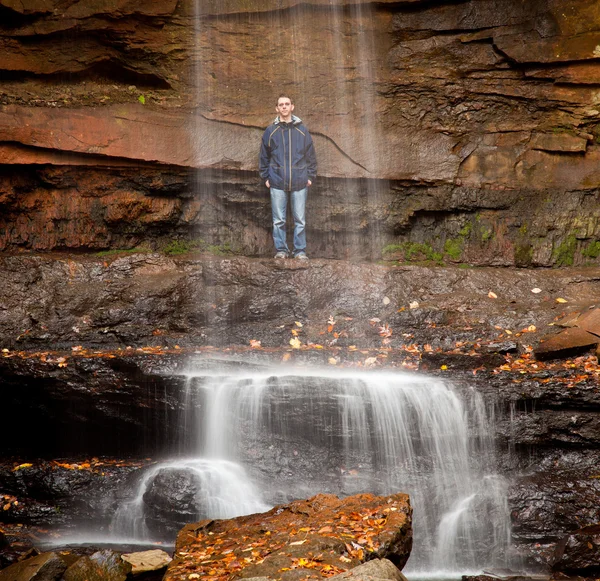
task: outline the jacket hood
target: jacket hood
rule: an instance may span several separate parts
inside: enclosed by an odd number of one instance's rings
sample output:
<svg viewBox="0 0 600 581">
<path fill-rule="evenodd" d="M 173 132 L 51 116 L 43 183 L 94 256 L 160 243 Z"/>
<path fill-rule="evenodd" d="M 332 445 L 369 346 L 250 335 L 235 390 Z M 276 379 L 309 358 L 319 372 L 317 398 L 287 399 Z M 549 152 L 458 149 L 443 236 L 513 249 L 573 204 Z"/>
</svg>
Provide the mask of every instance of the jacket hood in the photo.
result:
<svg viewBox="0 0 600 581">
<path fill-rule="evenodd" d="M 298 125 L 302 123 L 302 120 L 298 117 L 292 114 L 291 121 L 292 124 L 294 125 Z M 279 116 L 277 116 L 274 121 L 274 124 L 277 124 L 281 123 Z"/>
</svg>

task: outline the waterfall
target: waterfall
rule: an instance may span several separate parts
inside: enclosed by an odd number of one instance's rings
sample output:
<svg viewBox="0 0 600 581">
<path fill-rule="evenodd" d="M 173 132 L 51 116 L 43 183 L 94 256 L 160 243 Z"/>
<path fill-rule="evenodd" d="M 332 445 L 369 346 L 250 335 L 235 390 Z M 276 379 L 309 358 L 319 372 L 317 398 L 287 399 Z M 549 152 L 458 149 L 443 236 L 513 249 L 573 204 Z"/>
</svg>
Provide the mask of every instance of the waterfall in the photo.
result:
<svg viewBox="0 0 600 581">
<path fill-rule="evenodd" d="M 153 467 L 145 476 L 135 497 L 112 523 L 131 534 L 148 534 L 142 527 L 135 530 L 133 521 L 143 522 L 144 496 L 153 478 L 163 470 L 202 467 L 206 487 L 215 482 L 220 495 L 218 504 L 197 509 L 198 518 L 216 518 L 257 511 L 264 507 L 323 492 L 345 495 L 363 492 L 386 494 L 400 491 L 409 493 L 414 511 L 414 548 L 407 569 L 415 574 L 439 572 L 459 574 L 481 571 L 482 567 L 504 566 L 510 538 L 504 481 L 494 473 L 493 431 L 481 397 L 475 390 L 458 391 L 441 381 L 407 373 L 285 368 L 227 373 L 189 372 L 186 393 L 186 446 L 199 460 L 174 461 Z M 242 484 L 249 487 L 244 491 L 234 488 Z M 123 515 L 128 513 L 129 524 L 124 524 Z M 219 476 L 205 477 L 213 472 Z"/>
</svg>

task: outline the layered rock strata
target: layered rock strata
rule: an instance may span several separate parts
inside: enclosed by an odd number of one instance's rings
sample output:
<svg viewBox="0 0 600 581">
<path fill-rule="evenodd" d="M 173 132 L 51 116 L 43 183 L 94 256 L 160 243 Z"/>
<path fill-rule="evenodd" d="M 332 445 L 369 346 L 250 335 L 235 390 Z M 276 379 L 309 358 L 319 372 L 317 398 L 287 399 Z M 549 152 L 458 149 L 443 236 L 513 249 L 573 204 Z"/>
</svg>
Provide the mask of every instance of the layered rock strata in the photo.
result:
<svg viewBox="0 0 600 581">
<path fill-rule="evenodd" d="M 14 3 L 7 0 L 0 5 L 3 89 L 0 116 L 0 202 L 11 210 L 0 226 L 2 248 L 89 249 L 107 245 L 157 243 L 151 228 L 128 241 L 76 233 L 64 240 L 44 239 L 44 216 L 36 213 L 24 233 L 11 233 L 11 223 L 28 220 L 30 206 L 18 204 L 23 190 L 14 187 L 6 172 L 26 177 L 41 166 L 60 166 L 80 187 L 71 204 L 95 189 L 74 166 L 104 166 L 108 191 L 121 192 L 112 175 L 139 162 L 148 178 L 172 174 L 173 166 L 194 173 L 200 168 L 217 171 L 217 180 L 202 174 L 184 187 L 185 196 L 200 206 L 210 190 L 222 211 L 223 228 L 206 220 L 203 212 L 176 218 L 205 231 L 168 226 L 172 238 L 203 238 L 220 245 L 236 243 L 239 253 L 264 255 L 270 251 L 267 191 L 255 179 L 258 143 L 262 129 L 271 121 L 273 99 L 281 89 L 296 94 L 297 109 L 315 136 L 322 175 L 311 195 L 310 222 L 313 255 L 379 258 L 384 247 L 395 244 L 400 259 L 511 265 L 557 265 L 598 263 L 597 221 L 599 104 L 594 83 L 600 78 L 600 19 L 596 5 L 587 0 L 530 2 L 362 2 L 358 1 L 251 3 L 233 0 L 223 3 L 155 2 L 141 8 L 124 1 L 83 8 L 77 3 Z M 98 195 L 93 231 L 111 228 L 104 215 L 119 214 L 119 199 Z M 45 183 L 50 202 L 36 192 L 55 215 L 63 208 L 61 186 Z M 172 201 L 168 193 L 154 191 L 149 218 L 153 222 Z M 255 237 L 238 241 L 250 215 Z"/>
</svg>

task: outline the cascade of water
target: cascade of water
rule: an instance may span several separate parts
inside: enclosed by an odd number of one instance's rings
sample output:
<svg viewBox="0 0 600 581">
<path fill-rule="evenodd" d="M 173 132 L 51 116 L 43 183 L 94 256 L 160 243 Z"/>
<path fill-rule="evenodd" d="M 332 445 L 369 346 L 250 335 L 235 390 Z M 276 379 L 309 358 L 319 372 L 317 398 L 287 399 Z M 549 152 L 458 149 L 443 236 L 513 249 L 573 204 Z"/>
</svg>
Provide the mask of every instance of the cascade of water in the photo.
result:
<svg viewBox="0 0 600 581">
<path fill-rule="evenodd" d="M 192 433 L 193 446 L 199 454 L 212 459 L 226 458 L 254 469 L 257 485 L 267 503 L 272 504 L 325 491 L 344 494 L 366 491 L 384 494 L 399 491 L 409 492 L 414 508 L 415 543 L 409 567 L 413 571 L 479 571 L 483 565 L 506 564 L 501 561 L 509 546 L 510 536 L 504 482 L 492 473 L 494 461 L 492 433 L 481 397 L 473 390 L 462 397 L 443 383 L 422 377 L 395 373 L 334 373 L 321 370 L 294 372 L 282 369 L 231 375 L 190 374 L 188 397 L 197 396 L 191 413 L 196 414 L 197 430 Z"/>
<path fill-rule="evenodd" d="M 176 460 L 159 463 L 145 471 L 138 485 L 135 496 L 119 506 L 112 520 L 110 528 L 114 535 L 120 538 L 141 541 L 154 541 L 156 536 L 147 524 L 147 508 L 146 495 L 158 475 L 184 471 L 194 480 L 194 497 L 191 506 L 194 512 L 189 515 L 189 522 L 207 517 L 214 518 L 230 518 L 241 515 L 266 511 L 271 507 L 264 503 L 254 485 L 249 479 L 243 467 L 236 463 L 225 460 L 200 458 Z"/>
</svg>

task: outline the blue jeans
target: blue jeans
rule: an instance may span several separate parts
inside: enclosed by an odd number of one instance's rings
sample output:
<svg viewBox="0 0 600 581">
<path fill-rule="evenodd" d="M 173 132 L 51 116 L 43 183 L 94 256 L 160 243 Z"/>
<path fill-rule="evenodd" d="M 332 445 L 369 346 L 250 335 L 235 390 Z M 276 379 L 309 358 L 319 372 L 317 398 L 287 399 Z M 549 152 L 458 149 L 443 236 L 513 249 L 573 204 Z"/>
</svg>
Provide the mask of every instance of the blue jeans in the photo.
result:
<svg viewBox="0 0 600 581">
<path fill-rule="evenodd" d="M 288 192 L 270 187 L 273 225 L 273 238 L 275 247 L 277 252 L 282 252 L 289 253 L 289 250 L 286 239 L 286 224 L 287 202 Z M 305 212 L 308 188 L 306 187 L 300 190 L 290 192 L 291 207 L 294 220 L 294 233 L 293 242 L 295 255 L 306 251 Z"/>
</svg>

